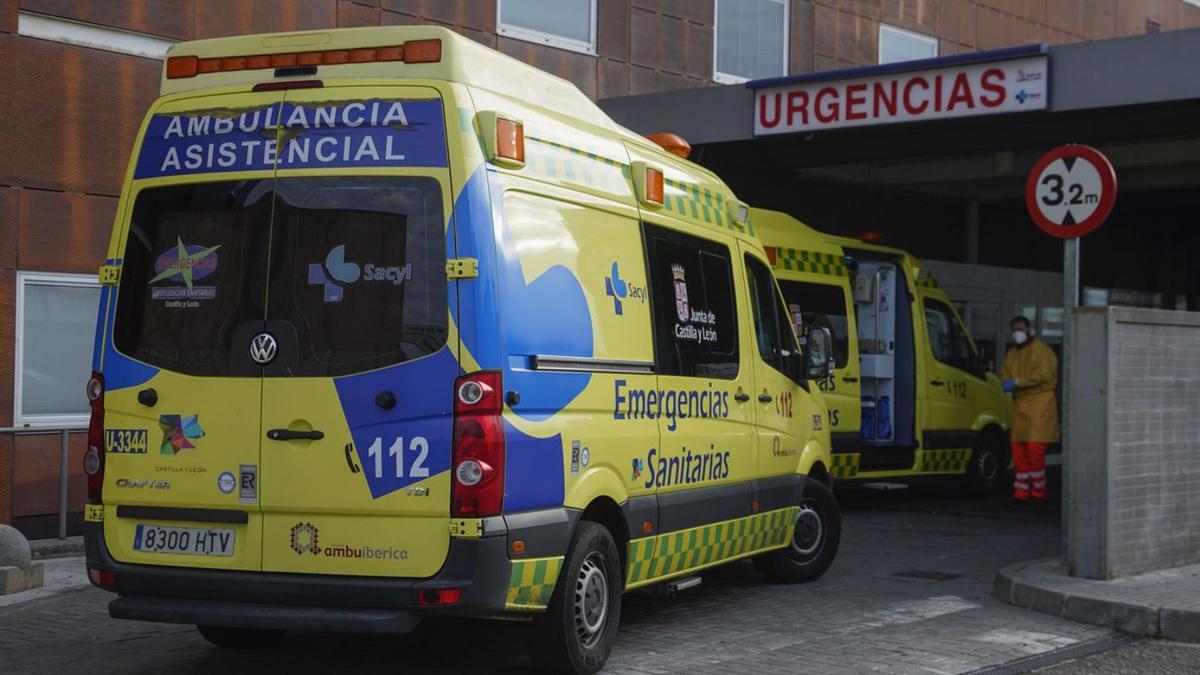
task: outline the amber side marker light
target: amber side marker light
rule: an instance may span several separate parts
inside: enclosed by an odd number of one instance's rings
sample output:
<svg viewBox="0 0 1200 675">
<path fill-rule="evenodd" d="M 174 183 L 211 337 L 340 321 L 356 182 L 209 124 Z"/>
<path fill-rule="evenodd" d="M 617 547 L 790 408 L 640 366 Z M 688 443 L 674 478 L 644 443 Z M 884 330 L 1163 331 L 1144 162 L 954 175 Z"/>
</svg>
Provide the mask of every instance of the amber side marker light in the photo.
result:
<svg viewBox="0 0 1200 675">
<path fill-rule="evenodd" d="M 686 159 L 690 156 L 691 150 L 690 144 L 680 136 L 674 133 L 666 132 L 647 135 L 647 138 L 668 152 L 679 157 Z"/>
<path fill-rule="evenodd" d="M 340 65 L 379 62 L 400 62 L 415 64 L 440 62 L 442 55 L 442 44 L 440 39 L 408 41 L 402 45 L 371 48 L 342 49 L 276 54 L 263 54 L 206 58 L 190 55 L 168 57 L 166 65 L 166 78 L 171 79 L 191 78 L 201 74 L 298 66 Z"/>
<path fill-rule="evenodd" d="M 646 179 L 645 200 L 660 205 L 664 203 L 664 181 L 663 172 L 656 168 L 646 167 Z"/>
<path fill-rule="evenodd" d="M 523 164 L 525 160 L 525 148 L 523 130 L 523 124 L 513 120 L 498 117 L 496 122 L 497 144 L 497 156 Z"/>
</svg>

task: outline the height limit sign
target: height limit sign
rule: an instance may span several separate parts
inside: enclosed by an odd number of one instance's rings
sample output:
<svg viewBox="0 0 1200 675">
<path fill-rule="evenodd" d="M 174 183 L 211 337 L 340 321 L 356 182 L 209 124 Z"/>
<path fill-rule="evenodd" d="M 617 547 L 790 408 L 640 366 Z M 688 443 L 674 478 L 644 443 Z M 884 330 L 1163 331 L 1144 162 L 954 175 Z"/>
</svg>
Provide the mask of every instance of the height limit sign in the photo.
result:
<svg viewBox="0 0 1200 675">
<path fill-rule="evenodd" d="M 1053 236 L 1063 238 L 1076 238 L 1087 234 L 1101 225 L 1111 212 L 1116 199 L 1117 186 L 1115 172 L 1109 160 L 1099 151 L 1084 145 L 1068 144 L 1050 150 L 1035 164 L 1028 177 L 1026 187 L 1026 202 L 1029 213 L 1039 228 Z"/>
</svg>

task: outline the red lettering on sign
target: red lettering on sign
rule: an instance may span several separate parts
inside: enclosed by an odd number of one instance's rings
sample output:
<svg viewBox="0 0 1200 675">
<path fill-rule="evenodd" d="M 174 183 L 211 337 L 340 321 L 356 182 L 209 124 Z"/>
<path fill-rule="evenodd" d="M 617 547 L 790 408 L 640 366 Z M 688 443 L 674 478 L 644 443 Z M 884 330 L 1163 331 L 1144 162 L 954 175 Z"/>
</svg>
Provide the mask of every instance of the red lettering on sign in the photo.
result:
<svg viewBox="0 0 1200 675">
<path fill-rule="evenodd" d="M 928 108 L 929 104 L 928 100 L 922 100 L 920 106 L 914 105 L 912 94 L 913 89 L 918 85 L 928 92 L 929 86 L 929 82 L 923 77 L 915 77 L 907 82 L 904 87 L 903 96 L 903 103 L 905 111 L 914 115 L 922 113 Z"/>
<path fill-rule="evenodd" d="M 767 110 L 768 96 L 760 95 L 759 100 L 759 121 L 762 127 L 767 128 L 772 128 L 778 125 L 780 118 L 781 94 L 775 93 L 772 97 L 774 100 L 774 115 L 773 119 L 768 119 Z"/>
<path fill-rule="evenodd" d="M 895 79 L 886 83 L 891 90 L 885 89 L 884 83 L 876 82 L 873 88 L 873 114 L 875 118 L 880 116 L 881 106 L 891 116 L 897 115 L 897 103 L 898 83 Z"/>
<path fill-rule="evenodd" d="M 956 76 L 947 106 L 948 111 L 954 110 L 955 106 L 961 103 L 965 103 L 968 109 L 974 109 L 975 103 L 968 79 L 965 73 L 960 73 Z"/>
<path fill-rule="evenodd" d="M 864 93 L 867 88 L 865 83 L 849 85 L 846 89 L 846 99 L 845 118 L 848 120 L 858 120 L 867 118 L 867 113 L 862 110 L 856 112 L 856 108 L 864 105 L 866 101 Z"/>
<path fill-rule="evenodd" d="M 934 83 L 934 111 L 938 112 L 942 111 L 942 99 L 943 79 L 942 75 L 936 75 Z"/>
<path fill-rule="evenodd" d="M 838 117 L 839 112 L 838 99 L 839 94 L 837 90 L 831 87 L 825 87 L 818 91 L 814 99 L 815 111 L 815 116 L 818 121 L 824 123 L 834 122 Z M 823 99 L 832 99 L 828 106 L 823 106 Z"/>
<path fill-rule="evenodd" d="M 809 98 L 807 92 L 801 91 L 790 91 L 787 97 L 787 125 L 790 126 L 794 125 L 795 116 L 798 112 L 801 118 L 801 123 L 806 125 L 809 123 L 808 112 L 808 108 Z"/>
<path fill-rule="evenodd" d="M 981 81 L 981 87 L 995 96 L 980 95 L 980 103 L 987 107 L 995 107 L 1000 105 L 1004 102 L 1005 94 L 1005 89 L 1003 85 L 999 83 L 1005 81 L 1005 74 L 1003 70 L 996 68 L 990 68 L 983 73 Z"/>
</svg>

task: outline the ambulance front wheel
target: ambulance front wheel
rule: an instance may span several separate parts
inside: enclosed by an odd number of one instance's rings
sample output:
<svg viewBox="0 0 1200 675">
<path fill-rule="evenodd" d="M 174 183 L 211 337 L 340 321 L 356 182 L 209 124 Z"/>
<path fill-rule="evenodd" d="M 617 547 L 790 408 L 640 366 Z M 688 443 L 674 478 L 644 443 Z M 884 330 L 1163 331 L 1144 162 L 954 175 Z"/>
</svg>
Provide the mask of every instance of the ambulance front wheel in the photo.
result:
<svg viewBox="0 0 1200 675">
<path fill-rule="evenodd" d="M 840 541 L 840 512 L 837 502 L 829 488 L 818 479 L 810 478 L 805 483 L 804 496 L 799 506 L 799 511 L 789 546 L 755 558 L 754 562 L 760 571 L 768 578 L 786 583 L 793 583 L 815 581 L 827 571 L 836 556 Z"/>
<path fill-rule="evenodd" d="M 979 438 L 972 454 L 963 486 L 968 495 L 980 497 L 994 495 L 1005 487 L 1009 460 L 1004 437 L 997 433 L 984 432 Z"/>
<path fill-rule="evenodd" d="M 254 649 L 270 647 L 278 643 L 285 634 L 285 630 L 238 628 L 200 625 L 196 628 L 206 640 L 215 646 L 232 649 Z"/>
<path fill-rule="evenodd" d="M 612 536 L 606 528 L 594 522 L 581 521 L 568 550 L 547 610 L 535 619 L 528 649 L 531 658 L 540 671 L 551 673 L 595 673 L 603 667 L 612 649 L 617 633 L 621 606 L 622 576 L 619 553 Z"/>
</svg>

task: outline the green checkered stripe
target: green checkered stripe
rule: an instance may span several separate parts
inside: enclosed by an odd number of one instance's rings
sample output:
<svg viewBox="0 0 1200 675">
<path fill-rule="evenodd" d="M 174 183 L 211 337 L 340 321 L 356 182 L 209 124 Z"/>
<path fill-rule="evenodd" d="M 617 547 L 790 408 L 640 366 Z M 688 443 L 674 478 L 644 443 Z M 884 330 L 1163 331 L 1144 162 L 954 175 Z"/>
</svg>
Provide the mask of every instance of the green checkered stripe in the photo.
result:
<svg viewBox="0 0 1200 675">
<path fill-rule="evenodd" d="M 535 611 L 544 609 L 549 603 L 558 575 L 563 563 L 563 556 L 555 557 L 512 561 L 509 584 L 505 606 L 507 610 L 518 610 Z"/>
<path fill-rule="evenodd" d="M 631 198 L 633 194 L 629 166 L 615 160 L 584 150 L 541 139 L 526 136 L 526 162 L 524 170 L 557 181 L 585 187 L 621 198 Z"/>
<path fill-rule="evenodd" d="M 756 515 L 669 533 L 653 537 L 631 541 L 628 548 L 628 563 L 627 586 L 676 575 L 682 572 L 761 550 L 781 547 L 789 541 L 798 513 L 798 507 L 790 507 Z"/>
<path fill-rule="evenodd" d="M 853 478 L 858 476 L 860 455 L 859 453 L 838 453 L 832 455 L 832 462 L 831 473 L 834 478 L 840 478 L 844 479 Z"/>
<path fill-rule="evenodd" d="M 775 251 L 775 267 L 787 270 L 835 276 L 848 276 L 848 270 L 841 256 L 827 253 L 789 248 L 777 247 Z"/>
<path fill-rule="evenodd" d="M 967 449 L 957 450 L 927 450 L 922 452 L 920 471 L 928 473 L 962 473 L 966 471 L 971 454 L 971 450 Z"/>
<path fill-rule="evenodd" d="M 664 177 L 664 198 L 663 211 L 671 213 L 683 219 L 692 221 L 720 229 L 743 233 L 754 234 L 753 228 L 748 219 L 745 225 L 738 225 L 728 216 L 727 201 L 723 194 L 702 187 L 698 184 L 683 182 Z"/>
</svg>

